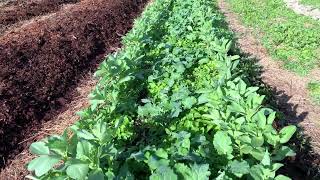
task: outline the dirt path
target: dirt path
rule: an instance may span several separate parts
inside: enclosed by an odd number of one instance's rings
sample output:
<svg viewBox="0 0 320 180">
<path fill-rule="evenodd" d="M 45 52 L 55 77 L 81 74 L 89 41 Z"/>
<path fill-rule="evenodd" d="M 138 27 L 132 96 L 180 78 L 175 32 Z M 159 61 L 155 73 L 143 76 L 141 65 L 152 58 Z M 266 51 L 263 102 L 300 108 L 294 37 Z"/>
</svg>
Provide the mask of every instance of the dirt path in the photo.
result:
<svg viewBox="0 0 320 180">
<path fill-rule="evenodd" d="M 48 121 L 38 127 L 34 127 L 29 135 L 25 139 L 20 141 L 28 145 L 32 144 L 31 143 L 44 138 L 49 135 L 56 134 L 62 134 L 65 129 L 74 123 L 78 120 L 78 116 L 74 114 L 88 106 L 88 96 L 92 89 L 95 87 L 96 81 L 91 73 L 89 73 L 81 79 L 78 84 L 74 91 L 70 92 L 67 96 L 72 98 L 70 103 L 55 112 L 48 113 L 47 116 Z M 12 159 L 8 165 L 0 172 L 0 180 L 13 180 L 24 179 L 25 176 L 28 175 L 28 171 L 25 168 L 25 164 L 31 160 L 32 160 L 33 156 L 29 152 L 27 147 L 19 154 Z M 64 98 L 68 99 L 68 97 Z"/>
<path fill-rule="evenodd" d="M 288 7 L 298 14 L 304 15 L 307 16 L 314 18 L 312 19 L 320 20 L 320 9 L 314 8 L 314 7 L 301 4 L 300 4 L 299 0 L 284 0 Z"/>
</svg>

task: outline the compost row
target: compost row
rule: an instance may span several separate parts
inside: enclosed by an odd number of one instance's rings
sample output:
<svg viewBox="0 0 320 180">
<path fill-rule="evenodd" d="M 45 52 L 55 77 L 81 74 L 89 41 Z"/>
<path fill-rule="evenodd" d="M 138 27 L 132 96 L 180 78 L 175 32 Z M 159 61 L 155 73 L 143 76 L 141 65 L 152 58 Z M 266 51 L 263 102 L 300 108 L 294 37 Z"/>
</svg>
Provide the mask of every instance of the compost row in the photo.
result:
<svg viewBox="0 0 320 180">
<path fill-rule="evenodd" d="M 41 15 L 45 15 L 59 10 L 62 5 L 67 4 L 76 3 L 80 1 L 81 0 L 19 0 L 17 1 L 12 1 L 0 8 L 0 32 L 9 29 L 10 25 L 12 25 L 21 21 L 28 20 L 34 17 L 40 16 Z"/>
<path fill-rule="evenodd" d="M 145 3 L 145 0 L 84 0 L 70 7 L 59 10 L 56 14 L 43 20 L 34 22 L 15 30 L 0 37 L 0 147 L 0 159 L 3 159 L 0 164 L 2 168 L 6 161 L 16 154 L 22 151 L 28 144 L 22 143 L 24 137 L 28 134 L 34 125 L 39 124 L 48 111 L 57 108 L 61 106 L 61 98 L 76 82 L 83 73 L 87 71 L 97 64 L 103 55 L 120 46 L 121 35 L 125 34 L 131 27 L 133 20 L 140 11 Z"/>
</svg>

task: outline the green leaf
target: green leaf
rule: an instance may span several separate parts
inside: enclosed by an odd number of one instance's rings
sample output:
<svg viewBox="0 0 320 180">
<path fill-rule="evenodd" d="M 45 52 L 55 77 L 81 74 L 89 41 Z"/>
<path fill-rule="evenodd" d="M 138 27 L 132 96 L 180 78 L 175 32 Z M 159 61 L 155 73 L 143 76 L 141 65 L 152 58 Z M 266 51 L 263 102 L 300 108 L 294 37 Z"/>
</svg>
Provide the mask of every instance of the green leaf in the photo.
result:
<svg viewBox="0 0 320 180">
<path fill-rule="evenodd" d="M 220 155 L 221 154 L 231 154 L 233 150 L 232 146 L 232 142 L 231 139 L 226 132 L 220 131 L 219 131 L 214 135 L 214 139 L 213 142 L 214 146 Z"/>
<path fill-rule="evenodd" d="M 178 177 L 170 167 L 166 166 L 162 166 L 157 169 L 156 169 L 155 173 L 154 173 L 150 176 L 150 180 L 178 180 Z"/>
<path fill-rule="evenodd" d="M 192 26 L 187 26 L 187 30 L 192 31 L 193 30 Z"/>
<path fill-rule="evenodd" d="M 72 178 L 77 180 L 81 180 L 85 179 L 88 173 L 89 169 L 88 164 L 73 164 L 69 166 L 66 171 L 67 175 Z"/>
<path fill-rule="evenodd" d="M 50 151 L 54 152 L 62 156 L 64 156 L 64 155 L 67 150 L 68 143 L 66 139 L 66 131 L 63 136 L 53 136 L 48 138 L 48 141 L 47 146 L 49 147 Z"/>
<path fill-rule="evenodd" d="M 106 128 L 108 128 L 107 123 L 102 121 L 103 120 L 99 120 L 94 126 L 92 130 L 93 135 L 97 137 L 100 141 L 101 144 L 103 144 L 108 141 L 111 137 L 111 131 Z"/>
<path fill-rule="evenodd" d="M 151 156 L 150 156 L 147 162 L 147 163 L 151 169 L 156 169 L 163 166 L 168 166 L 169 164 L 169 160 L 165 159 L 161 159 L 154 155 L 153 155 Z"/>
<path fill-rule="evenodd" d="M 270 153 L 267 151 L 266 151 L 263 158 L 261 162 L 262 165 L 266 166 L 270 166 L 271 164 Z"/>
<path fill-rule="evenodd" d="M 251 146 L 244 144 L 246 145 L 244 145 L 240 147 L 240 151 L 244 154 L 250 154 L 253 148 Z"/>
<path fill-rule="evenodd" d="M 205 58 L 201 59 L 197 62 L 200 64 L 205 64 L 209 62 L 211 60 L 208 58 Z"/>
<path fill-rule="evenodd" d="M 274 146 L 276 146 L 279 142 L 280 141 L 280 137 L 277 135 L 275 135 L 271 133 L 267 133 L 265 134 L 264 134 L 268 143 Z"/>
<path fill-rule="evenodd" d="M 268 117 L 267 120 L 267 124 L 268 124 L 272 125 L 274 121 L 276 116 L 276 112 L 272 112 Z"/>
<path fill-rule="evenodd" d="M 250 154 L 256 159 L 261 161 L 263 158 L 265 154 L 265 149 L 261 147 L 260 148 L 256 148 L 251 150 Z"/>
<path fill-rule="evenodd" d="M 251 143 L 253 147 L 261 147 L 264 143 L 264 138 L 261 136 L 257 136 L 259 137 L 253 137 Z"/>
<path fill-rule="evenodd" d="M 168 158 L 168 154 L 163 148 L 159 148 L 161 149 L 158 149 L 155 153 L 158 157 L 166 159 Z"/>
<path fill-rule="evenodd" d="M 141 151 L 137 151 L 139 152 L 133 153 L 130 155 L 130 158 L 132 158 L 139 162 L 142 161 L 146 160 L 145 159 L 145 156 L 143 152 Z"/>
<path fill-rule="evenodd" d="M 41 142 L 38 142 L 32 143 L 29 149 L 30 150 L 32 154 L 41 155 L 49 155 L 50 152 L 48 146 L 47 148 L 46 143 L 39 141 Z"/>
<path fill-rule="evenodd" d="M 118 83 L 120 84 L 131 80 L 134 79 L 134 76 L 127 76 L 125 77 L 121 79 L 120 79 Z"/>
<path fill-rule="evenodd" d="M 264 174 L 263 169 L 265 168 L 261 165 L 253 165 L 255 166 L 251 167 L 250 172 L 251 177 L 255 180 L 262 180 L 266 179 L 264 178 Z"/>
<path fill-rule="evenodd" d="M 232 178 L 228 177 L 228 174 L 227 176 L 224 170 L 223 172 L 219 174 L 219 176 L 214 180 L 234 180 Z"/>
<path fill-rule="evenodd" d="M 94 170 L 89 173 L 88 180 L 104 180 L 104 175 L 101 169 L 97 169 L 95 170 Z"/>
<path fill-rule="evenodd" d="M 209 103 L 209 99 L 207 94 L 203 94 L 199 96 L 198 99 L 198 104 L 197 102 L 198 105 L 207 103 L 208 101 Z"/>
<path fill-rule="evenodd" d="M 246 98 L 247 97 L 251 94 L 257 91 L 258 89 L 259 91 L 259 87 L 249 87 L 248 89 L 247 87 L 247 92 L 245 94 Z"/>
<path fill-rule="evenodd" d="M 186 165 L 182 163 L 176 163 L 174 167 L 176 172 L 177 172 L 179 176 L 181 176 L 185 179 L 187 179 L 190 175 L 190 168 Z"/>
<path fill-rule="evenodd" d="M 128 165 L 126 162 L 121 168 L 118 175 L 115 179 L 118 180 L 134 180 L 134 176 L 130 171 L 128 167 Z"/>
<path fill-rule="evenodd" d="M 32 180 L 40 180 L 40 179 L 35 177 L 31 175 L 28 175 L 24 178 Z"/>
<path fill-rule="evenodd" d="M 282 166 L 283 168 L 283 164 L 279 163 L 274 163 L 272 166 L 272 171 L 276 171 L 280 169 Z"/>
<path fill-rule="evenodd" d="M 290 180 L 292 179 L 288 177 L 283 175 L 279 175 L 275 177 L 275 180 Z"/>
<path fill-rule="evenodd" d="M 51 169 L 55 166 L 54 165 L 58 163 L 61 159 L 61 158 L 57 156 L 47 155 L 41 155 L 41 156 L 35 159 L 34 159 L 28 164 L 27 169 L 30 171 L 35 171 L 35 175 L 39 177 L 47 173 Z"/>
<path fill-rule="evenodd" d="M 237 138 L 244 144 L 251 144 L 252 140 L 251 139 L 248 135 L 244 135 Z"/>
<path fill-rule="evenodd" d="M 207 164 L 194 164 L 189 167 L 181 163 L 175 165 L 176 172 L 180 175 L 179 176 L 183 177 L 183 179 L 194 180 L 208 180 L 210 175 L 209 165 Z M 182 179 L 181 177 L 180 179 Z"/>
<path fill-rule="evenodd" d="M 240 127 L 244 122 L 245 124 L 246 119 L 243 117 L 239 117 L 241 118 L 237 118 L 235 121 L 237 124 L 238 122 L 238 127 Z"/>
<path fill-rule="evenodd" d="M 81 138 L 88 140 L 94 140 L 95 139 L 94 135 L 93 135 L 89 132 L 85 130 L 79 130 L 78 132 L 77 130 L 77 135 L 80 139 Z"/>
<path fill-rule="evenodd" d="M 230 111 L 232 112 L 241 113 L 245 113 L 245 109 L 239 104 L 235 102 L 232 102 L 232 104 L 228 106 Z"/>
<path fill-rule="evenodd" d="M 266 116 L 264 115 L 264 111 L 262 110 L 257 113 L 257 118 L 256 116 L 257 120 L 257 124 L 259 128 L 263 129 L 265 126 L 267 122 Z"/>
<path fill-rule="evenodd" d="M 87 157 L 88 157 L 89 159 L 91 150 L 93 147 L 93 145 L 89 144 L 91 143 L 86 140 L 80 140 L 77 145 L 76 152 L 76 158 L 79 159 L 84 159 L 82 158 Z"/>
<path fill-rule="evenodd" d="M 242 162 L 235 160 L 233 161 L 229 164 L 229 171 L 235 175 L 240 178 L 244 175 L 249 173 L 250 169 L 250 168 L 249 164 L 245 161 L 240 161 Z"/>
<path fill-rule="evenodd" d="M 296 154 L 292 149 L 287 146 L 283 146 L 278 150 L 276 151 L 276 155 L 273 157 L 271 158 L 276 161 L 280 161 L 284 159 L 286 157 L 291 156 L 295 156 Z"/>
<path fill-rule="evenodd" d="M 182 103 L 184 106 L 184 108 L 188 109 L 192 108 L 193 105 L 197 103 L 197 99 L 195 97 L 191 96 L 192 97 L 188 97 L 182 101 Z"/>
<path fill-rule="evenodd" d="M 280 143 L 284 143 L 288 142 L 293 135 L 296 131 L 297 127 L 296 129 L 296 126 L 292 125 L 288 126 L 287 126 L 280 130 L 282 131 L 279 132 L 280 136 Z"/>
<path fill-rule="evenodd" d="M 107 177 L 104 179 L 110 180 L 114 180 L 116 178 L 114 173 L 110 170 L 109 170 L 105 173 L 105 177 Z"/>
</svg>

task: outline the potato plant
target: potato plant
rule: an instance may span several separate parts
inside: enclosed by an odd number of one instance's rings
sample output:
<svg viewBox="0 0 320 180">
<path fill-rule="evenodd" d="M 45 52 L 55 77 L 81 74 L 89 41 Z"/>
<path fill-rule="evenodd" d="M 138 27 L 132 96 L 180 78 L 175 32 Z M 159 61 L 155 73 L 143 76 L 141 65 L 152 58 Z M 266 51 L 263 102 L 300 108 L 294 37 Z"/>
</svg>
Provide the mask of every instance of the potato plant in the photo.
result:
<svg viewBox="0 0 320 180">
<path fill-rule="evenodd" d="M 51 136 L 39 142 L 33 143 L 30 148 L 32 153 L 39 156 L 26 165 L 32 173 L 28 178 L 35 179 L 87 179 L 92 180 L 115 179 L 150 179 L 154 180 L 181 179 L 225 179 L 252 179 L 259 180 L 270 179 L 285 180 L 290 178 L 275 173 L 282 165 L 280 161 L 295 154 L 286 144 L 295 132 L 296 126 L 288 126 L 278 131 L 272 126 L 277 115 L 275 111 L 263 106 L 264 96 L 257 93 L 258 88 L 250 86 L 238 66 L 241 57 L 230 53 L 232 47 L 232 34 L 224 25 L 223 17 L 217 10 L 213 1 L 209 0 L 155 0 L 135 23 L 134 29 L 123 38 L 124 47 L 122 51 L 111 55 L 101 65 L 96 75 L 100 80 L 96 88 L 90 95 L 91 106 L 79 113 L 81 120 L 66 130 L 64 134 Z"/>
</svg>

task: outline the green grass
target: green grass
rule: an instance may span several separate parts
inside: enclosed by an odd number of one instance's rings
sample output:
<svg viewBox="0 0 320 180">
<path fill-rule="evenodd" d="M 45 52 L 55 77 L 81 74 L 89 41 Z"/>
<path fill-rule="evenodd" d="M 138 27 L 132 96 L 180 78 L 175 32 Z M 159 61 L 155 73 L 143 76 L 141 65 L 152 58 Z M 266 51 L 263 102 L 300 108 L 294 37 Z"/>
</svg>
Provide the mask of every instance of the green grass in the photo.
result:
<svg viewBox="0 0 320 180">
<path fill-rule="evenodd" d="M 320 22 L 305 16 L 298 15 L 286 7 L 283 0 L 229 0 L 232 10 L 240 15 L 241 20 L 248 26 L 253 27 L 257 36 L 268 50 L 272 57 L 275 59 L 283 61 L 286 68 L 301 75 L 307 75 L 311 70 L 319 67 L 320 57 Z"/>
<path fill-rule="evenodd" d="M 320 10 L 320 1 L 318 0 L 300 0 L 300 3 L 306 5 L 313 6 L 311 7 L 319 8 Z"/>
<path fill-rule="evenodd" d="M 311 97 L 316 104 L 320 105 L 320 82 L 318 81 L 312 81 L 314 82 L 310 82 L 308 85 L 308 87 L 309 93 Z"/>
</svg>

